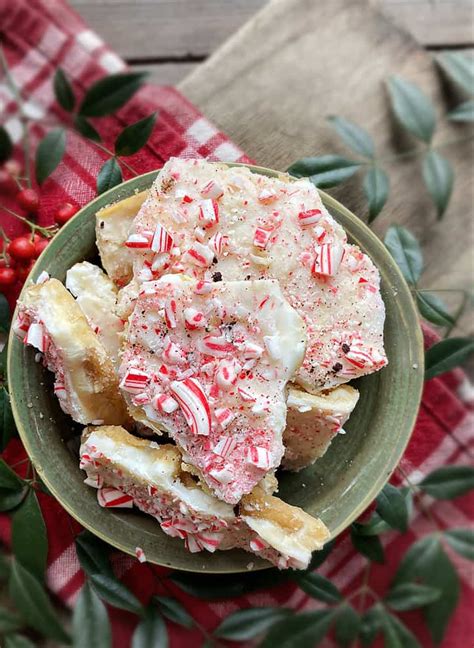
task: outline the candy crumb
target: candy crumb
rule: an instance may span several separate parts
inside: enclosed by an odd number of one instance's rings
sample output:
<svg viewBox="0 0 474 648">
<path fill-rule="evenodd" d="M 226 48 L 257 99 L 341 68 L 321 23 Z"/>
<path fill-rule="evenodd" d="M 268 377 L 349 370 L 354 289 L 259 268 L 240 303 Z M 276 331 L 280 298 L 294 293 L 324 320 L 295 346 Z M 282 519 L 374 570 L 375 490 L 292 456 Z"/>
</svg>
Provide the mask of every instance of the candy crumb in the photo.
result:
<svg viewBox="0 0 474 648">
<path fill-rule="evenodd" d="M 246 568 L 250 571 L 251 570 L 254 568 L 254 564 L 255 563 L 252 562 L 248 563 Z"/>
<path fill-rule="evenodd" d="M 412 365 L 413 369 L 418 369 L 419 365 L 416 363 Z"/>
<path fill-rule="evenodd" d="M 136 547 L 135 550 L 135 554 L 139 562 L 143 563 L 146 562 L 147 559 L 146 558 L 145 553 L 141 547 Z"/>
</svg>

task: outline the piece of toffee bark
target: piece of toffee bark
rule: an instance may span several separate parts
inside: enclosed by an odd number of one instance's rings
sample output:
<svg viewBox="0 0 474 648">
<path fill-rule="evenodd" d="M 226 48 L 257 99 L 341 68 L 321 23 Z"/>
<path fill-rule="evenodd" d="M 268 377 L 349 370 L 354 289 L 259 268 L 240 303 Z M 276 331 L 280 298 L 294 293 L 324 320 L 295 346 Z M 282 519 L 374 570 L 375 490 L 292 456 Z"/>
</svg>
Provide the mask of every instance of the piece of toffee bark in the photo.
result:
<svg viewBox="0 0 474 648">
<path fill-rule="evenodd" d="M 99 267 L 87 262 L 82 262 L 74 265 L 66 273 L 66 288 L 74 295 L 77 303 L 86 317 L 90 325 L 99 338 L 112 360 L 117 363 L 120 347 L 120 338 L 124 325 L 122 320 L 115 314 L 117 301 L 117 289 L 113 282 Z"/>
<path fill-rule="evenodd" d="M 285 453 L 282 463 L 282 468 L 293 471 L 298 471 L 312 464 L 319 458 L 324 455 L 336 434 L 343 432 L 342 427 L 349 417 L 358 402 L 359 394 L 357 390 L 348 385 L 343 385 L 317 395 L 310 394 L 299 389 L 290 387 L 287 402 L 287 425 L 283 438 Z"/>
<path fill-rule="evenodd" d="M 195 280 L 178 275 L 168 275 L 157 281 L 143 284 L 130 319 L 119 372 L 122 390 L 133 417 L 158 430 L 166 430 L 183 451 L 185 460 L 197 467 L 208 486 L 224 501 L 235 504 L 259 482 L 266 473 L 279 465 L 283 454 L 282 434 L 286 424 L 286 384 L 302 362 L 306 340 L 303 320 L 284 298 L 277 282 L 269 280 L 215 283 Z"/>
<path fill-rule="evenodd" d="M 132 277 L 132 265 L 133 256 L 131 252 L 132 248 L 125 244 L 134 218 L 139 210 L 148 192 L 144 191 L 102 209 L 96 215 L 96 242 L 100 254 L 102 265 L 108 275 L 117 286 L 121 287 L 127 284 Z"/>
<path fill-rule="evenodd" d="M 82 436 L 80 467 L 87 473 L 86 483 L 98 489 L 98 503 L 106 508 L 135 506 L 142 511 L 155 517 L 166 534 L 184 540 L 186 549 L 193 553 L 205 550 L 213 552 L 217 549 L 242 548 L 272 562 L 280 568 L 306 568 L 312 551 L 321 549 L 330 535 L 322 521 L 312 517 L 300 509 L 266 493 L 259 487 L 244 497 L 238 509 L 219 500 L 197 484 L 189 473 L 181 469 L 181 455 L 177 447 L 169 444 L 163 445 L 134 437 L 118 426 L 104 426 L 95 428 L 86 428 Z"/>
<path fill-rule="evenodd" d="M 48 279 L 43 283 L 30 286 L 24 290 L 18 303 L 18 316 L 13 325 L 15 334 L 42 354 L 43 364 L 55 374 L 54 393 L 58 397 L 61 408 L 79 423 L 86 424 L 99 421 L 109 424 L 122 424 L 128 419 L 126 407 L 120 393 L 112 361 L 73 297 L 57 279 Z"/>
<path fill-rule="evenodd" d="M 253 173 L 245 168 L 233 168 L 204 161 L 172 158 L 163 167 L 133 223 L 129 240 L 134 243 L 134 275 L 137 281 L 147 281 L 169 273 L 184 273 L 208 281 L 270 278 L 278 280 L 285 297 L 304 319 L 307 327 L 308 343 L 305 359 L 295 379 L 305 390 L 314 393 L 380 369 L 387 363 L 383 345 L 384 306 L 379 289 L 379 274 L 372 261 L 355 246 L 347 243 L 345 232 L 327 212 L 314 185 L 306 179 L 292 181 L 288 175 L 272 178 Z"/>
</svg>

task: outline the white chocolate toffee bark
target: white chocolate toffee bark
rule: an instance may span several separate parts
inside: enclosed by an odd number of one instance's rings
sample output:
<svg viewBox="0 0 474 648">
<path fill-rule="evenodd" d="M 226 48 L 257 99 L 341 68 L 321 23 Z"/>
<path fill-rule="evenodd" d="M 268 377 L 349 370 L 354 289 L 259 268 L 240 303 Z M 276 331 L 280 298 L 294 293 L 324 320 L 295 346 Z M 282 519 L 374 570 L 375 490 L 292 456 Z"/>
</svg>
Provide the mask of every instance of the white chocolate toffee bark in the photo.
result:
<svg viewBox="0 0 474 648">
<path fill-rule="evenodd" d="M 237 510 L 206 492 L 194 481 L 190 474 L 182 471 L 180 451 L 170 444 L 160 446 L 153 442 L 135 438 L 120 427 L 105 426 L 85 429 L 80 450 L 81 461 L 80 466 L 87 474 L 86 483 L 98 489 L 98 503 L 105 507 L 135 507 L 156 518 L 164 532 L 173 537 L 182 539 L 190 552 L 208 551 L 213 552 L 218 549 L 242 548 L 272 562 L 280 568 L 306 568 L 313 551 L 322 548 L 329 535 L 327 528 L 319 519 L 313 518 L 300 509 L 289 505 L 257 488 L 250 494 L 245 496 Z"/>
<path fill-rule="evenodd" d="M 358 402 L 359 394 L 357 390 L 348 385 L 342 385 L 331 390 L 315 395 L 308 393 L 296 388 L 289 388 L 287 403 L 287 424 L 283 438 L 285 453 L 282 463 L 282 468 L 293 471 L 298 471 L 312 464 L 319 458 L 324 455 L 334 437 L 339 433 L 344 433 L 342 427 L 347 420 Z"/>
<path fill-rule="evenodd" d="M 283 454 L 282 434 L 286 424 L 286 384 L 298 368 L 303 358 L 306 344 L 305 326 L 300 316 L 285 300 L 276 281 L 211 282 L 187 278 L 180 275 L 168 275 L 157 281 L 143 283 L 130 320 L 120 368 L 120 385 L 133 417 L 159 430 L 166 430 L 183 451 L 185 461 L 195 466 L 218 497 L 229 503 L 236 503 L 258 483 L 266 473 L 279 465 Z"/>
<path fill-rule="evenodd" d="M 172 158 L 161 171 L 134 221 L 125 245 L 133 251 L 135 280 L 145 282 L 170 273 L 184 273 L 203 281 L 273 279 L 278 281 L 285 297 L 304 319 L 307 328 L 308 342 L 305 360 L 293 379 L 307 391 L 315 393 L 380 369 L 387 363 L 383 345 L 384 306 L 379 291 L 380 277 L 372 261 L 355 246 L 347 243 L 345 232 L 327 212 L 314 185 L 306 179 L 291 181 L 289 177 L 271 178 L 252 173 L 246 168 L 232 168 L 199 160 L 184 160 Z"/>
<path fill-rule="evenodd" d="M 55 374 L 54 392 L 58 399 L 62 409 L 76 421 L 83 424 L 98 422 L 109 424 L 120 424 L 128 419 L 125 404 L 120 394 L 113 364 L 97 335 L 94 333 L 76 301 L 61 283 L 55 279 L 48 279 L 43 283 L 31 286 L 24 290 L 18 303 L 19 307 L 18 317 L 13 326 L 17 336 L 40 352 L 45 366 Z"/>
</svg>

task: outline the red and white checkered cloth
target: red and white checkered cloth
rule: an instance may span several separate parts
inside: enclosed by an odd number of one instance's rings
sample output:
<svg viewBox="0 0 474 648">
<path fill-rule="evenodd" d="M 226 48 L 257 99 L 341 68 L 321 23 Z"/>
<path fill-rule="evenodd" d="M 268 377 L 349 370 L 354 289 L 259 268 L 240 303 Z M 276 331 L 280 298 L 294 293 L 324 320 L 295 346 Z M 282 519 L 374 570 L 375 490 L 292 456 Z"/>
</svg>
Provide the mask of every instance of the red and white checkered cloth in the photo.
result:
<svg viewBox="0 0 474 648">
<path fill-rule="evenodd" d="M 59 65 L 72 80 L 78 97 L 93 82 L 104 75 L 126 69 L 123 61 L 60 0 L 0 0 L 0 36 L 13 76 L 27 101 L 25 108 L 30 116 L 56 124 L 67 122 L 68 117 L 53 101 L 52 74 Z M 115 116 L 94 121 L 109 147 L 125 125 L 158 110 L 159 117 L 151 139 L 143 150 L 128 160 L 139 173 L 157 168 L 171 156 L 200 156 L 226 161 L 248 161 L 243 152 L 207 121 L 185 98 L 172 88 L 146 86 Z M 456 371 L 427 383 L 415 432 L 401 465 L 415 484 L 428 472 L 444 464 L 470 464 L 474 443 L 472 405 L 472 393 L 463 373 Z M 106 157 L 96 147 L 71 133 L 68 137 L 67 156 L 41 190 L 40 224 L 49 225 L 56 205 L 67 201 L 81 206 L 94 197 L 97 172 Z M 48 531 L 49 547 L 47 582 L 51 590 L 68 606 L 73 606 L 84 579 L 75 552 L 73 538 L 81 528 L 51 497 L 39 494 Z M 193 598 L 170 583 L 170 589 L 204 627 L 211 632 L 228 613 L 250 606 L 286 606 L 299 610 L 308 610 L 321 606 L 293 584 L 287 583 L 274 588 L 219 602 L 207 602 Z M 376 592 L 383 594 L 390 582 L 401 556 L 414 540 L 433 530 L 431 522 L 418 511 L 407 534 L 389 533 L 382 535 L 388 564 L 371 566 L 369 583 Z M 474 585 L 468 561 L 450 552 L 461 576 L 463 596 L 443 643 L 444 648 L 465 648 L 469 636 L 473 636 Z M 320 571 L 348 594 L 359 585 L 367 561 L 352 549 L 350 540 L 345 533 Z M 143 602 L 147 602 L 152 593 L 161 593 L 149 567 L 123 554 L 114 557 L 115 571 Z M 465 496 L 454 501 L 433 503 L 428 497 L 426 503 L 440 528 L 469 526 L 474 497 Z M 0 119 L 16 144 L 21 136 L 18 108 L 4 79 L 0 79 Z M 121 648 L 128 645 L 137 618 L 131 614 L 111 609 L 114 645 Z M 169 624 L 171 648 L 189 645 L 198 646 L 202 640 L 200 633 Z M 404 619 L 420 638 L 423 646 L 432 645 L 418 612 L 403 614 Z M 15 439 L 3 454 L 7 462 L 14 464 L 25 456 L 21 443 Z M 23 225 L 2 212 L 1 225 L 10 236 L 20 233 Z M 0 541 L 9 544 L 9 517 L 3 514 L 0 518 Z M 46 132 L 39 123 L 32 127 L 33 144 Z M 425 330 L 426 344 L 433 343 L 435 335 Z M 0 202 L 13 205 L 12 198 L 5 194 Z M 328 638 L 322 645 L 332 647 L 336 644 Z M 165 569 L 154 568 L 157 574 L 167 573 Z M 13 291 L 9 296 L 12 303 L 16 295 Z"/>
</svg>

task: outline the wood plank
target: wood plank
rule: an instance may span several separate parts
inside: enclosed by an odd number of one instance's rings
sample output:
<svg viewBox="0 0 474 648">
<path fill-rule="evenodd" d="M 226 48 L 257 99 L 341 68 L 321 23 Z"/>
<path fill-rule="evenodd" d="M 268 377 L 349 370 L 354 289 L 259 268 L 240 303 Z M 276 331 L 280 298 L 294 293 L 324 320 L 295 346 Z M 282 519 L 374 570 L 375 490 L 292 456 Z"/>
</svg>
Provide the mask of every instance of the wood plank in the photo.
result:
<svg viewBox="0 0 474 648">
<path fill-rule="evenodd" d="M 440 117 L 454 98 L 445 96 L 446 85 L 441 80 L 430 55 L 421 49 L 409 35 L 397 29 L 365 0 L 335 0 L 318 4 L 318 11 L 308 11 L 314 5 L 308 0 L 277 0 L 269 5 L 179 86 L 182 92 L 260 164 L 282 170 L 299 157 L 329 153 L 351 155 L 325 121 L 328 115 L 341 114 L 365 127 L 376 139 L 380 157 L 390 157 L 398 151 L 423 147 L 401 132 L 390 115 L 384 83 L 389 75 L 397 74 L 420 85 L 435 103 L 440 116 L 434 145 L 458 137 L 464 142 L 441 150 L 454 164 L 456 179 L 451 205 L 443 223 L 436 222 L 434 210 L 423 185 L 419 161 L 407 158 L 384 164 L 391 177 L 391 195 L 384 212 L 375 224 L 374 230 L 381 235 L 391 222 L 408 226 L 423 244 L 427 267 L 421 284 L 425 287 L 470 287 L 473 267 L 472 250 L 474 229 L 471 225 L 474 200 L 472 181 L 472 148 L 467 126 L 449 124 Z M 359 177 L 330 192 L 365 219 L 366 207 Z M 471 317 L 465 326 L 471 331 L 474 324 Z"/>
<path fill-rule="evenodd" d="M 265 0 L 71 0 L 71 4 L 84 18 L 121 56 L 129 60 L 146 58 L 156 60 L 174 58 L 205 57 L 233 33 L 260 8 L 264 6 Z M 425 45 L 450 45 L 474 43 L 472 30 L 474 9 L 471 0 L 371 0 L 375 3 L 379 3 L 391 18 L 396 20 Z M 321 4 L 331 4 L 332 0 L 312 0 L 307 7 L 308 14 L 317 14 Z"/>
<path fill-rule="evenodd" d="M 170 85 L 174 86 L 184 79 L 188 75 L 196 69 L 199 63 L 178 63 L 172 63 L 132 64 L 131 67 L 135 70 L 147 71 L 150 75 L 149 79 L 150 83 L 161 85 Z"/>
</svg>

